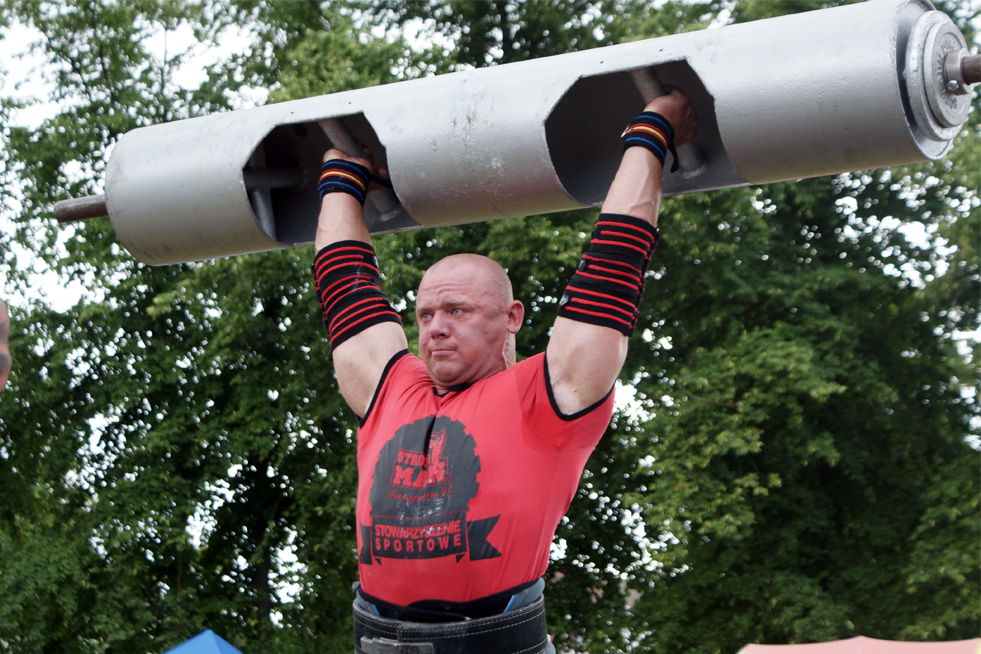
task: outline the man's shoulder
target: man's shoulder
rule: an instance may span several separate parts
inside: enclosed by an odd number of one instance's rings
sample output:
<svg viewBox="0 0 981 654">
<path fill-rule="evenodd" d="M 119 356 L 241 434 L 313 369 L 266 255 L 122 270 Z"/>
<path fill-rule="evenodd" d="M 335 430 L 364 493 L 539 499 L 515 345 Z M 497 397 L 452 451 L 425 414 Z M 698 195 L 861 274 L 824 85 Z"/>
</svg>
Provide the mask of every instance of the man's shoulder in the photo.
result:
<svg viewBox="0 0 981 654">
<path fill-rule="evenodd" d="M 424 364 L 419 357 L 407 350 L 403 350 L 394 355 L 387 365 L 382 378 L 380 385 L 394 379 L 403 380 L 413 380 L 419 378 L 423 378 L 431 382 L 428 372 Z"/>
<path fill-rule="evenodd" d="M 388 408 L 390 402 L 399 397 L 405 398 L 407 393 L 413 394 L 415 389 L 423 389 L 432 383 L 424 364 L 421 360 L 406 349 L 395 354 L 387 363 L 376 388 L 374 395 L 364 416 L 359 420 L 359 424 L 362 428 L 368 423 L 369 417 L 379 413 L 376 409 L 377 405 L 381 404 Z M 380 413 L 387 413 L 388 409 L 383 409 Z"/>
<path fill-rule="evenodd" d="M 540 353 L 526 358 L 519 361 L 512 366 L 483 379 L 475 384 L 486 383 L 527 383 L 535 379 L 536 376 L 544 374 L 544 353 Z"/>
<path fill-rule="evenodd" d="M 545 353 L 539 353 L 521 360 L 509 369 L 516 375 L 532 375 L 540 373 L 544 370 L 545 360 Z"/>
</svg>

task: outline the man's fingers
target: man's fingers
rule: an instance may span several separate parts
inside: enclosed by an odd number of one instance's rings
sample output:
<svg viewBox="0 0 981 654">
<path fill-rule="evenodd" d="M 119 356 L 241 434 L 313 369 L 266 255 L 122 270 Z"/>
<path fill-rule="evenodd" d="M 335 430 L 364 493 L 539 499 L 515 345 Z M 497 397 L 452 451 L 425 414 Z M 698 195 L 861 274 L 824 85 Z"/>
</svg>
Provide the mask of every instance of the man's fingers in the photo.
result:
<svg viewBox="0 0 981 654">
<path fill-rule="evenodd" d="M 697 130 L 699 122 L 693 108 L 689 107 L 689 111 L 685 114 L 684 118 L 676 128 L 675 139 L 675 145 L 680 146 L 690 142 L 694 141 L 697 135 Z"/>
<path fill-rule="evenodd" d="M 678 146 L 694 140 L 697 132 L 698 119 L 688 97 L 677 87 L 669 85 L 665 87 L 669 94 L 655 99 L 646 106 L 644 110 L 653 111 L 662 115 L 670 122 L 675 131 L 674 145 Z"/>
<path fill-rule="evenodd" d="M 335 148 L 330 148 L 325 154 L 323 158 L 323 164 L 331 160 L 337 159 L 355 162 L 369 169 L 369 171 L 374 172 L 374 164 L 370 158 L 352 157 L 347 155 Z"/>
</svg>

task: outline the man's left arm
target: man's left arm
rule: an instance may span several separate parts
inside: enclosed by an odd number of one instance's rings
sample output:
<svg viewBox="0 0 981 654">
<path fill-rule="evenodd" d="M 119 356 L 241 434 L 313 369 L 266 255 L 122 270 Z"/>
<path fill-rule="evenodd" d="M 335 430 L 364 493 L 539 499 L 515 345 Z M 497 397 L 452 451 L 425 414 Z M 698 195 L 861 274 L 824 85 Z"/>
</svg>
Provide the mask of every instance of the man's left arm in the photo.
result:
<svg viewBox="0 0 981 654">
<path fill-rule="evenodd" d="M 656 226 L 661 193 L 664 156 L 671 145 L 681 145 L 695 139 L 697 120 L 688 98 L 676 88 L 670 94 L 654 100 L 627 130 L 627 146 L 635 142 L 643 147 L 628 147 L 606 199 L 590 247 L 563 297 L 546 352 L 552 394 L 558 409 L 563 415 L 572 415 L 594 405 L 606 396 L 615 383 L 626 357 L 628 337 L 633 331 L 647 262 L 657 238 Z"/>
</svg>

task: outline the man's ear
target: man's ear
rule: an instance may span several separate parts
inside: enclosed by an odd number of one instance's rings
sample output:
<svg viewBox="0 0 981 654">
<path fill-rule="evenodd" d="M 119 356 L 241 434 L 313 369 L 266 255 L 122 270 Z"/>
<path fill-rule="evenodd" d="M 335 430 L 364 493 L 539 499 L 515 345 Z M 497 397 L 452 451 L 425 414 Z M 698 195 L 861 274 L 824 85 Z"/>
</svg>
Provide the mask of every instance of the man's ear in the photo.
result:
<svg viewBox="0 0 981 654">
<path fill-rule="evenodd" d="M 516 334 L 520 329 L 523 323 L 524 313 L 524 306 L 520 301 L 515 300 L 508 304 L 505 310 L 508 321 L 507 323 L 509 334 Z"/>
</svg>

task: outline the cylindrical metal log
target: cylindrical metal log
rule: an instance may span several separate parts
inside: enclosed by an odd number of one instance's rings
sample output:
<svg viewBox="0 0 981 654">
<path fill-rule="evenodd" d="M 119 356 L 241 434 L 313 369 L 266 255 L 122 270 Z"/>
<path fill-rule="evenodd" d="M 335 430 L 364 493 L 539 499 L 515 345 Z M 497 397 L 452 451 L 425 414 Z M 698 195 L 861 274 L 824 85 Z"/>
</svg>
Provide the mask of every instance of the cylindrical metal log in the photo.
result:
<svg viewBox="0 0 981 654">
<path fill-rule="evenodd" d="M 70 223 L 108 215 L 105 194 L 89 196 L 61 201 L 56 203 L 53 208 L 54 217 L 61 223 Z"/>
<path fill-rule="evenodd" d="M 969 79 L 977 79 L 976 58 L 964 57 L 963 80 L 952 86 L 937 63 L 968 45 L 951 20 L 924 0 L 872 0 L 772 19 L 289 102 L 137 129 L 123 136 L 109 161 L 106 183 L 107 208 L 119 241 L 139 260 L 156 265 L 304 245 L 313 241 L 320 202 L 315 188 L 323 154 L 331 146 L 361 157 L 360 141 L 372 151 L 376 167 L 389 170 L 394 188 L 387 204 L 378 192 L 370 193 L 364 216 L 372 234 L 449 225 L 601 205 L 622 157 L 621 132 L 645 104 L 629 72 L 649 69 L 666 84 L 678 86 L 690 97 L 699 118 L 698 144 L 706 164 L 698 176 L 665 175 L 664 194 L 673 195 L 919 162 L 945 156 L 971 108 Z M 245 170 L 258 167 L 303 169 L 301 185 L 250 190 Z M 350 133 L 353 144 L 331 131 L 338 124 Z"/>
</svg>

